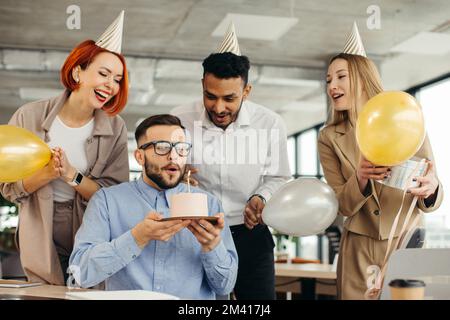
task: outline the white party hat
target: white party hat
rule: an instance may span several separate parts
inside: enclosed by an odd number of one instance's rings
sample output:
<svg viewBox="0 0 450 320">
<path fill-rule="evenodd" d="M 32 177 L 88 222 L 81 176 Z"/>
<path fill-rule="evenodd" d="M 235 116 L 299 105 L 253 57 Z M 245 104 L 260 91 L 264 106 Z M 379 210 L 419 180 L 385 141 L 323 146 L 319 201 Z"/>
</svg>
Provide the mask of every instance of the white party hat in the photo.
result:
<svg viewBox="0 0 450 320">
<path fill-rule="evenodd" d="M 356 22 L 354 22 L 353 25 L 352 30 L 347 39 L 344 48 L 343 53 L 344 53 L 363 56 L 363 57 L 367 57 L 361 38 L 358 29 Z"/>
<path fill-rule="evenodd" d="M 228 29 L 221 44 L 216 52 L 221 53 L 230 52 L 240 56 L 241 54 L 236 34 L 233 22 L 231 21 L 229 25 Z"/>
<path fill-rule="evenodd" d="M 122 10 L 118 17 L 114 21 L 106 30 L 100 37 L 95 44 L 98 46 L 113 52 L 120 54 L 121 52 L 122 41 L 123 27 L 124 15 L 124 11 Z"/>
</svg>

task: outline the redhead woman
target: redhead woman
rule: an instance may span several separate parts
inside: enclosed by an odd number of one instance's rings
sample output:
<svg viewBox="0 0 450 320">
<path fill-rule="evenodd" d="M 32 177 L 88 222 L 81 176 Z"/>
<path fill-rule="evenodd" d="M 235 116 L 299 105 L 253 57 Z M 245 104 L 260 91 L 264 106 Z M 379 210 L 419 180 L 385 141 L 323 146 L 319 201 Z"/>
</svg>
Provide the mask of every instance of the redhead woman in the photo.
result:
<svg viewBox="0 0 450 320">
<path fill-rule="evenodd" d="M 72 251 L 75 234 L 81 223 L 88 200 L 98 189 L 127 181 L 129 176 L 127 144 L 127 131 L 123 119 L 118 115 L 125 106 L 128 93 L 128 84 L 127 71 L 124 57 L 120 53 L 120 43 L 103 42 L 103 37 L 98 41 L 87 40 L 76 46 L 68 56 L 60 72 L 62 83 L 66 89 L 59 96 L 26 104 L 17 110 L 8 124 L 28 129 L 44 140 L 52 149 L 52 158 L 48 165 L 31 176 L 17 182 L 0 184 L 0 191 L 5 198 L 19 204 L 19 224 L 16 238 L 19 249 L 22 266 L 29 280 L 58 285 L 64 285 L 67 277 L 68 260 Z M 114 23 L 113 32 L 122 34 L 123 12 Z"/>
<path fill-rule="evenodd" d="M 343 299 L 364 299 L 369 286 L 372 266 L 382 266 L 387 249 L 388 237 L 396 215 L 402 203 L 403 190 L 392 188 L 378 182 L 389 176 L 392 168 L 376 166 L 365 159 L 360 153 L 355 136 L 355 126 L 359 111 L 369 99 L 383 91 L 378 72 L 373 62 L 366 57 L 363 47 L 356 29 L 346 50 L 331 59 L 327 75 L 327 93 L 331 102 L 332 116 L 326 126 L 321 130 L 318 141 L 320 159 L 327 182 L 335 191 L 339 204 L 339 214 L 346 216 L 340 248 L 337 272 L 338 298 Z M 423 177 L 417 177 L 420 187 L 411 189 L 406 195 L 404 205 L 400 215 L 399 226 L 403 225 L 407 211 L 415 196 L 419 197 L 412 213 L 414 218 L 421 212 L 430 212 L 436 210 L 442 202 L 442 188 L 436 174 L 432 151 L 427 137 L 415 157 L 429 159 L 427 174 Z M 399 227 L 394 236 L 399 237 Z"/>
</svg>

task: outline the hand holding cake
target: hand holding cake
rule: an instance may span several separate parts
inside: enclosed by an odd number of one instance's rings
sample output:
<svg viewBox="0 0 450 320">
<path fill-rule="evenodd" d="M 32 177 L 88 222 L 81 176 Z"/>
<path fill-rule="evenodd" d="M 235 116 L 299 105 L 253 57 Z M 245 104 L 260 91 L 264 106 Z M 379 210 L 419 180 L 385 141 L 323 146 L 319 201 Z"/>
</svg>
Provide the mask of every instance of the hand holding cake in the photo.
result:
<svg viewBox="0 0 450 320">
<path fill-rule="evenodd" d="M 143 248 L 152 240 L 168 241 L 178 232 L 182 229 L 189 225 L 190 220 L 181 220 L 161 221 L 157 221 L 162 219 L 162 215 L 156 212 L 150 212 L 147 217 L 135 226 L 131 231 L 134 238 L 139 247 Z"/>
<path fill-rule="evenodd" d="M 188 227 L 202 247 L 202 252 L 207 252 L 211 251 L 220 243 L 221 239 L 221 232 L 224 227 L 224 213 L 219 213 L 215 215 L 218 219 L 215 225 L 204 219 L 196 220 L 192 220 Z"/>
</svg>

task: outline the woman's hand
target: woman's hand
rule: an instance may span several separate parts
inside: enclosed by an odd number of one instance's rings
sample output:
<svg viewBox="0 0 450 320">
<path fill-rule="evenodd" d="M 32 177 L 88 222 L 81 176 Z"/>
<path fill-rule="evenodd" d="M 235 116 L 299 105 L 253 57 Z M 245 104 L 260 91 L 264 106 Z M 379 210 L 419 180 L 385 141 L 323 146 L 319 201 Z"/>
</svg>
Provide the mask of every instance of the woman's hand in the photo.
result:
<svg viewBox="0 0 450 320">
<path fill-rule="evenodd" d="M 382 166 L 376 166 L 361 155 L 358 167 L 356 172 L 360 191 L 363 195 L 367 186 L 369 179 L 378 180 L 383 180 L 389 177 L 391 169 L 390 167 Z"/>
<path fill-rule="evenodd" d="M 60 178 L 61 174 L 60 170 L 61 162 L 59 154 L 55 149 L 52 149 L 52 153 L 51 158 L 48 164 L 44 167 L 36 172 L 32 175 L 23 179 L 22 181 L 24 189 L 29 193 L 32 193 L 51 182 L 56 179 Z"/>
<path fill-rule="evenodd" d="M 60 169 L 61 177 L 67 182 L 73 181 L 74 178 L 77 173 L 77 169 L 71 165 L 69 160 L 63 149 L 59 148 L 55 148 L 55 154 L 59 157 L 60 161 Z M 89 200 L 92 196 L 100 187 L 98 183 L 88 177 L 84 176 L 82 182 L 78 185 L 74 186 L 75 189 L 84 199 Z"/>
<path fill-rule="evenodd" d="M 61 174 L 60 173 L 60 159 L 59 155 L 53 147 L 51 150 L 51 157 L 49 162 L 42 169 L 38 171 L 33 175 L 28 178 L 33 178 L 34 176 L 38 176 L 40 180 L 44 181 L 44 180 L 48 183 L 56 179 L 60 178 Z"/>
<path fill-rule="evenodd" d="M 420 177 L 416 177 L 412 180 L 419 182 L 419 186 L 415 188 L 411 188 L 406 191 L 417 197 L 425 199 L 435 194 L 436 191 L 439 185 L 439 182 L 436 174 L 434 165 L 431 161 L 427 160 L 427 166 L 428 164 L 427 172 L 424 176 Z"/>
<path fill-rule="evenodd" d="M 60 167 L 59 168 L 61 177 L 66 181 L 72 181 L 76 173 L 76 169 L 71 165 L 63 149 L 58 147 L 57 146 L 54 150 L 55 155 L 59 158 Z"/>
<path fill-rule="evenodd" d="M 60 169 L 60 160 L 59 156 L 55 150 L 56 149 L 52 149 L 52 153 L 51 158 L 49 162 L 42 170 L 43 175 L 50 181 L 54 180 L 60 177 L 61 176 Z"/>
</svg>

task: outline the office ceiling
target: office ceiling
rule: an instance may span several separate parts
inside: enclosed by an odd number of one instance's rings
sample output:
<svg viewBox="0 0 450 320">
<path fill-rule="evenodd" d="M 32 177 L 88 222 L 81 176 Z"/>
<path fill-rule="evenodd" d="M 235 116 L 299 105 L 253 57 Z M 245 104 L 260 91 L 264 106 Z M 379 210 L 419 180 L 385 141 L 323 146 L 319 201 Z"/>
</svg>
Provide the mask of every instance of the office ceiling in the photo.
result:
<svg viewBox="0 0 450 320">
<path fill-rule="evenodd" d="M 239 14 L 294 19 L 293 25 L 280 31 L 276 40 L 258 40 L 278 26 L 276 20 L 265 28 L 252 28 L 236 18 L 235 24 L 241 50 L 253 63 L 251 78 L 254 87 L 252 100 L 263 104 L 285 116 L 291 132 L 324 120 L 326 101 L 323 82 L 328 58 L 341 50 L 353 22 L 356 21 L 368 55 L 381 67 L 387 61 L 390 83 L 401 83 L 402 88 L 422 79 L 415 74 L 429 77 L 449 71 L 450 64 L 440 66 L 446 60 L 438 57 L 430 75 L 417 68 L 421 67 L 402 62 L 394 63 L 401 54 L 392 52 L 392 48 L 419 33 L 433 31 L 449 35 L 450 4 L 449 0 L 418 1 L 406 0 L 375 1 L 371 0 L 314 1 L 234 0 L 221 1 L 193 0 L 139 0 L 126 2 L 117 0 L 77 1 L 81 14 L 81 30 L 69 30 L 65 25 L 70 14 L 65 11 L 74 2 L 70 0 L 0 0 L 0 106 L 2 123 L 23 103 L 36 97 L 50 95 L 60 89 L 58 70 L 67 53 L 78 43 L 88 38 L 96 39 L 115 18 L 121 10 L 125 10 L 123 53 L 127 56 L 131 77 L 130 103 L 123 114 L 131 131 L 138 119 L 153 113 L 167 112 L 176 105 L 198 99 L 201 95 L 201 60 L 216 49 L 222 39 L 211 35 L 228 14 Z M 381 30 L 369 30 L 366 24 L 368 7 L 375 4 L 380 8 Z M 395 79 L 403 74 L 405 78 Z"/>
</svg>

